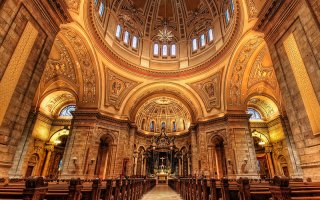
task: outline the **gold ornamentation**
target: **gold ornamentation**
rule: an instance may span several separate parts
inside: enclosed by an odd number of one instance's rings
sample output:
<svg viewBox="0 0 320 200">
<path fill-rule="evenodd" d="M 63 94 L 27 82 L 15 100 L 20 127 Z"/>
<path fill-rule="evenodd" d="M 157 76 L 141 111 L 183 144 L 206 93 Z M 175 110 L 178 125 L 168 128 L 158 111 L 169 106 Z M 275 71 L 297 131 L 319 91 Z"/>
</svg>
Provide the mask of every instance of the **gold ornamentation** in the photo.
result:
<svg viewBox="0 0 320 200">
<path fill-rule="evenodd" d="M 220 71 L 215 74 L 203 80 L 189 84 L 198 94 L 204 102 L 207 112 L 209 112 L 214 108 L 215 108 L 219 109 L 221 105 L 220 91 L 221 83 L 221 76 L 222 72 Z"/>
<path fill-rule="evenodd" d="M 277 84 L 275 75 L 274 71 L 273 66 L 263 66 L 263 60 L 266 55 L 268 52 L 266 48 L 263 48 L 259 53 L 254 63 L 250 73 L 250 77 L 248 81 L 248 88 L 249 88 L 258 83 L 263 82 L 267 83 L 268 84 L 274 89 L 276 89 Z"/>
<path fill-rule="evenodd" d="M 67 3 L 68 9 L 69 9 L 78 13 L 79 12 L 80 4 L 80 0 L 66 0 L 66 5 Z"/>
<path fill-rule="evenodd" d="M 7 110 L 12 97 L 14 92 L 16 88 L 22 72 L 28 59 L 34 44 L 38 35 L 38 31 L 29 21 L 24 30 L 14 51 L 3 76 L 0 83 L 0 126 Z"/>
<path fill-rule="evenodd" d="M 311 82 L 307 71 L 301 55 L 297 44 L 293 34 L 291 33 L 288 37 L 284 42 L 284 48 L 287 54 L 291 67 L 292 71 L 302 98 L 303 103 L 314 135 L 320 134 L 320 108 L 318 100 Z"/>
<path fill-rule="evenodd" d="M 57 77 L 61 76 L 70 81 L 76 84 L 77 82 L 74 68 L 71 57 L 62 41 L 61 40 L 57 38 L 54 43 L 54 48 L 52 48 L 58 50 L 55 52 L 51 52 L 45 69 L 43 77 L 43 81 L 44 81 L 46 85 L 50 80 L 54 79 Z M 56 54 L 59 58 L 57 59 L 55 58 Z"/>
<path fill-rule="evenodd" d="M 96 77 L 94 69 L 93 62 L 91 59 L 90 55 L 91 55 L 89 51 L 85 45 L 85 41 L 82 40 L 80 36 L 78 36 L 74 31 L 68 30 L 70 31 L 64 31 L 64 35 L 67 37 L 71 44 L 73 48 L 78 59 L 78 60 L 82 74 L 83 80 L 83 96 L 81 100 L 84 103 L 95 103 L 96 101 Z"/>
<path fill-rule="evenodd" d="M 106 77 L 107 82 L 106 84 L 107 88 L 106 101 L 106 105 L 110 105 L 115 107 L 117 110 L 121 108 L 120 107 L 124 99 L 130 91 L 138 85 L 141 83 L 137 82 L 136 82 L 121 76 L 112 71 L 108 69 L 106 69 Z"/>
<path fill-rule="evenodd" d="M 263 41 L 263 39 L 258 37 L 254 37 L 248 41 L 242 49 L 241 48 L 240 54 L 232 70 L 232 74 L 230 82 L 230 96 L 231 100 L 230 101 L 230 105 L 233 106 L 240 105 L 241 101 L 241 93 L 242 83 L 244 72 L 249 61 L 256 49 Z"/>
</svg>

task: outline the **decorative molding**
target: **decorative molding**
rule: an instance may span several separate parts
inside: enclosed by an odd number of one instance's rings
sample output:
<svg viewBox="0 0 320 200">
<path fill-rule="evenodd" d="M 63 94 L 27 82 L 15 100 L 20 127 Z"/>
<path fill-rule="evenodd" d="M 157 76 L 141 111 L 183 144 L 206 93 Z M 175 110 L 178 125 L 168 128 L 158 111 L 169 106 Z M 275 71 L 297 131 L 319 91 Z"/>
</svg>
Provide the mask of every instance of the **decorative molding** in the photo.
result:
<svg viewBox="0 0 320 200">
<path fill-rule="evenodd" d="M 78 60 L 82 74 L 83 82 L 83 96 L 81 100 L 84 103 L 95 103 L 96 101 L 96 76 L 93 64 L 94 63 L 90 56 L 91 54 L 85 45 L 85 41 L 75 32 L 71 30 L 64 30 L 63 33 L 66 36 L 70 43 L 78 59 Z"/>
<path fill-rule="evenodd" d="M 140 84 L 141 84 L 141 82 L 137 82 L 124 77 L 119 75 L 107 68 L 106 67 L 105 73 L 106 71 L 106 84 L 107 88 L 106 95 L 106 105 L 108 106 L 112 105 L 115 109 L 119 110 L 121 105 L 123 101 L 130 91 Z"/>
<path fill-rule="evenodd" d="M 77 84 L 77 81 L 75 69 L 73 65 L 72 59 L 66 47 L 62 41 L 58 38 L 56 38 L 53 49 L 57 49 L 57 52 L 55 52 L 51 51 L 49 58 L 47 62 L 43 77 L 44 84 L 47 84 L 50 80 L 55 79 L 60 76 L 67 80 L 72 82 L 73 83 Z"/>
<path fill-rule="evenodd" d="M 231 106 L 239 106 L 241 103 L 241 98 L 242 90 L 241 92 L 243 76 L 246 68 L 251 57 L 255 51 L 258 46 L 264 41 L 263 38 L 259 37 L 254 37 L 248 41 L 242 48 L 238 57 L 235 64 L 233 65 L 231 78 L 230 83 L 229 95 L 230 99 L 229 104 Z"/>
<path fill-rule="evenodd" d="M 257 17 L 258 15 L 258 11 L 255 4 L 253 0 L 246 0 L 246 3 L 248 12 L 249 20 Z"/>
<path fill-rule="evenodd" d="M 221 81 L 222 71 L 219 71 L 213 75 L 203 80 L 197 82 L 189 83 L 188 85 L 196 91 L 203 101 L 205 105 L 207 112 L 209 112 L 214 108 L 220 109 L 221 105 Z"/>
<path fill-rule="evenodd" d="M 66 3 L 69 10 L 70 9 L 72 11 L 77 12 L 75 13 L 79 13 L 79 11 L 81 0 L 65 0 Z"/>
<path fill-rule="evenodd" d="M 273 66 L 263 66 L 263 60 L 266 55 L 268 52 L 267 48 L 265 46 L 259 53 L 255 61 L 251 70 L 249 78 L 247 87 L 248 89 L 253 86 L 261 82 L 264 82 L 268 84 L 274 89 L 276 89 L 277 85 L 277 83 Z"/>
</svg>

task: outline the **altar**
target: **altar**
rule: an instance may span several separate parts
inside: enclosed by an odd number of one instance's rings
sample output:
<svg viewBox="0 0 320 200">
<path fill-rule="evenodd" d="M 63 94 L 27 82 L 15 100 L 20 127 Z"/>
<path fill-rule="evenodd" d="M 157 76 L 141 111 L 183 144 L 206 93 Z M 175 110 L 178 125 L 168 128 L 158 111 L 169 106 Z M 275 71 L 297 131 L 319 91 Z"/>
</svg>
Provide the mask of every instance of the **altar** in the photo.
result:
<svg viewBox="0 0 320 200">
<path fill-rule="evenodd" d="M 161 174 L 157 174 L 156 182 L 157 186 L 159 184 L 168 184 L 168 174 L 164 173 L 163 174 L 159 173 Z"/>
</svg>

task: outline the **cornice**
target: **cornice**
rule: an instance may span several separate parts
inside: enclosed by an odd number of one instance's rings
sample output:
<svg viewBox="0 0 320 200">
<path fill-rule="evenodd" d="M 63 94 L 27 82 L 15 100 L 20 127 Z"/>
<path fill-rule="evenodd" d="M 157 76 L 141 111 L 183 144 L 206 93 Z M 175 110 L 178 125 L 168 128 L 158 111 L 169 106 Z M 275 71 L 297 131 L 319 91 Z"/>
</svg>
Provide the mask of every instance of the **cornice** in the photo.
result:
<svg viewBox="0 0 320 200">
<path fill-rule="evenodd" d="M 279 29 L 283 24 L 288 17 L 292 14 L 294 14 L 294 9 L 298 4 L 299 0 L 273 0 L 271 1 L 267 1 L 266 5 L 263 8 L 259 15 L 258 21 L 257 22 L 254 28 L 256 30 L 265 33 L 265 39 L 266 41 L 270 40 L 272 36 L 276 34 Z"/>
</svg>

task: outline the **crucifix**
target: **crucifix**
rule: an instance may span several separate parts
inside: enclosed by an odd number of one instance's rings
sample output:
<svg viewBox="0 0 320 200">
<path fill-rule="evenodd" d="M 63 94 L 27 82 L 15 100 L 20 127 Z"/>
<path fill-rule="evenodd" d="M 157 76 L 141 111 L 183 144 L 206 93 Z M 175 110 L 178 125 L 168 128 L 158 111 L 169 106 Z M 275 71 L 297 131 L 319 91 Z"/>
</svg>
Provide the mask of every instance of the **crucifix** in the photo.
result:
<svg viewBox="0 0 320 200">
<path fill-rule="evenodd" d="M 160 158 L 162 162 L 162 166 L 163 166 L 163 162 L 165 159 L 166 158 L 162 157 Z"/>
</svg>

